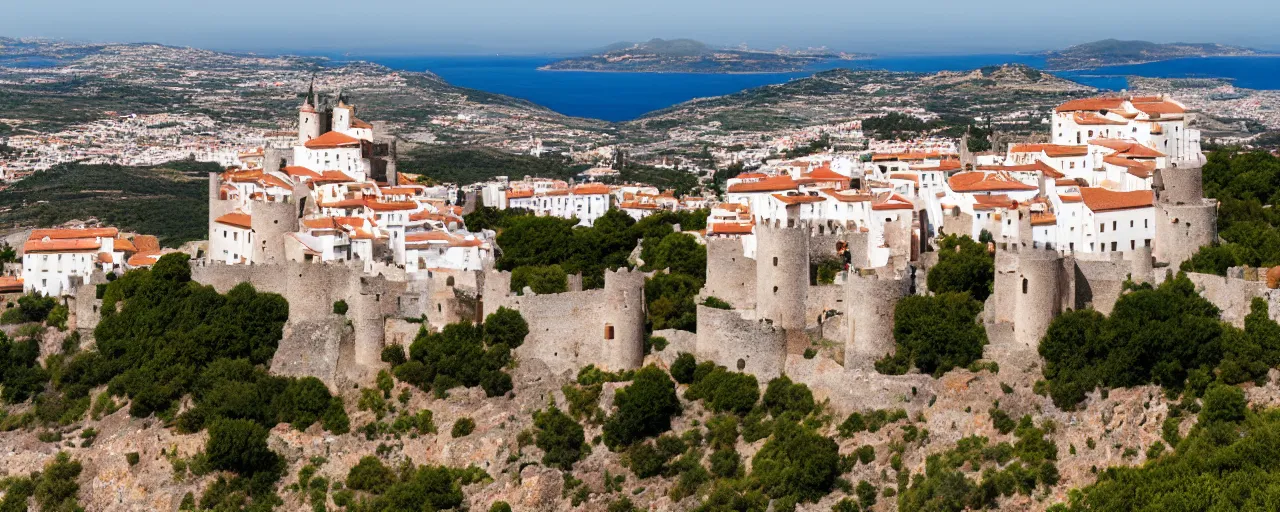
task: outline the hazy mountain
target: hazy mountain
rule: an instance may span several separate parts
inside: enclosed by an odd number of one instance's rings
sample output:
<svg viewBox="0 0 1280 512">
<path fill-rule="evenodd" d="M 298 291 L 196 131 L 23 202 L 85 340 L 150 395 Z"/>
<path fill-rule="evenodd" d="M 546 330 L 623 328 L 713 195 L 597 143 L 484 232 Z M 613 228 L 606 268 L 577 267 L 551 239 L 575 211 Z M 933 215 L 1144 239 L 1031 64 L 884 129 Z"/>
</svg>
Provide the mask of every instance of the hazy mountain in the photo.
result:
<svg viewBox="0 0 1280 512">
<path fill-rule="evenodd" d="M 1147 41 L 1107 39 L 1072 46 L 1062 50 L 1051 51 L 1044 53 L 1049 70 L 1084 69 L 1107 66 L 1142 63 L 1189 57 L 1240 56 L 1261 55 L 1265 53 L 1249 48 L 1211 43 L 1155 43 Z"/>
</svg>

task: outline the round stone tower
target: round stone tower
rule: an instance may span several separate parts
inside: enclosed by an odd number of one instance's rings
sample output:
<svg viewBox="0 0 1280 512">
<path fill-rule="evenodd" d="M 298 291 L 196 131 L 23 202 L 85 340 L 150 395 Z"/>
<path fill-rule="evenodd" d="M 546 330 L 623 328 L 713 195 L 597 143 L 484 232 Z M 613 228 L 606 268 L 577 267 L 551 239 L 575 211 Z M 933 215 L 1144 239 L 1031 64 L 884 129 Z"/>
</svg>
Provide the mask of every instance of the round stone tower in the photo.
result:
<svg viewBox="0 0 1280 512">
<path fill-rule="evenodd" d="M 756 266 L 757 272 L 756 301 L 758 318 L 771 320 L 775 326 L 790 330 L 802 330 L 806 327 L 805 308 L 809 283 L 809 228 L 803 225 L 794 227 L 776 226 L 761 224 L 756 226 Z"/>
<path fill-rule="evenodd" d="M 606 369 L 613 371 L 639 368 L 643 364 L 644 354 L 643 344 L 645 323 L 644 272 L 621 268 L 616 271 L 606 271 L 604 287 L 606 304 L 603 331 L 602 352 Z"/>
<path fill-rule="evenodd" d="M 1154 256 L 1160 261 L 1168 263 L 1168 268 L 1177 271 L 1183 261 L 1187 260 L 1202 247 L 1214 243 L 1217 237 L 1216 228 L 1216 202 L 1209 199 L 1200 199 L 1194 203 L 1176 204 L 1157 202 L 1155 209 L 1155 227 Z"/>
<path fill-rule="evenodd" d="M 845 286 L 849 337 L 846 341 L 844 363 L 846 370 L 873 370 L 875 361 L 896 351 L 893 333 L 895 304 L 910 293 L 911 279 L 904 277 L 882 276 L 875 275 L 863 276 L 851 272 Z"/>
<path fill-rule="evenodd" d="M 998 288 L 1003 291 L 1011 291 L 1016 294 L 1013 299 L 1015 315 L 1015 340 L 1024 348 L 1036 351 L 1040 341 L 1052 320 L 1057 316 L 1060 310 L 1060 299 L 1059 278 L 1062 266 L 1060 254 L 1049 250 L 1022 250 L 1017 252 L 1017 272 L 1013 274 L 1006 274 L 1006 278 L 1013 277 L 1012 290 L 1008 287 Z"/>
</svg>

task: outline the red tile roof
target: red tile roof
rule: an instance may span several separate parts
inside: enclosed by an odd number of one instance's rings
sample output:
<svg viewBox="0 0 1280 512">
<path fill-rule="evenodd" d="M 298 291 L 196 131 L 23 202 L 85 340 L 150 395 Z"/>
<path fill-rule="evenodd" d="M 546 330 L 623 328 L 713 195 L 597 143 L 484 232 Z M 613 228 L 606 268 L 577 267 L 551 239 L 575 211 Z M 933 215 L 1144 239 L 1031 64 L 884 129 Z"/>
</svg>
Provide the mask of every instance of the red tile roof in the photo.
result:
<svg viewBox="0 0 1280 512">
<path fill-rule="evenodd" d="M 991 173 L 978 171 L 961 173 L 952 176 L 948 181 L 948 185 L 953 191 L 961 193 L 970 192 L 1016 191 L 1026 191 L 1037 190 L 1038 187 L 1024 183 L 1002 173 Z"/>
<path fill-rule="evenodd" d="M 1076 124 L 1083 125 L 1124 125 L 1129 124 L 1125 121 L 1113 120 L 1092 112 L 1075 112 L 1073 115 L 1073 119 Z"/>
<path fill-rule="evenodd" d="M 119 233 L 118 229 L 113 227 L 107 227 L 103 228 L 94 228 L 72 229 L 68 228 L 36 229 L 32 231 L 29 237 L 31 239 L 40 239 L 44 238 L 57 239 L 94 238 L 100 237 L 105 238 L 115 238 Z"/>
<path fill-rule="evenodd" d="M 1050 157 L 1060 157 L 1083 156 L 1088 155 L 1088 146 L 1082 146 L 1061 145 L 1053 144 L 1019 144 L 1014 146 L 1010 150 L 1011 153 L 1032 153 L 1043 152 Z"/>
<path fill-rule="evenodd" d="M 1097 98 L 1088 98 L 1069 101 L 1059 106 L 1055 110 L 1059 112 L 1084 111 L 1093 111 L 1118 109 L 1122 107 L 1126 99 L 1119 97 L 1101 97 Z"/>
<path fill-rule="evenodd" d="M 252 227 L 250 215 L 239 211 L 235 211 L 221 216 L 214 220 L 215 222 L 233 226 L 245 229 L 251 229 Z"/>
<path fill-rule="evenodd" d="M 733 184 L 728 187 L 728 192 L 733 193 L 768 192 L 776 192 L 788 190 L 793 190 L 797 188 L 797 183 L 788 175 L 780 175 L 749 182 L 742 182 Z"/>
<path fill-rule="evenodd" d="M 31 238 L 23 246 L 23 253 L 69 252 L 74 252 L 96 250 L 101 247 L 101 243 L 94 239 L 51 239 L 46 241 L 42 239 L 37 239 Z"/>
<path fill-rule="evenodd" d="M 1079 192 L 1087 208 L 1095 212 L 1111 211 L 1149 207 L 1153 206 L 1153 191 L 1146 190 L 1123 192 L 1118 192 L 1096 187 L 1082 187 Z"/>
<path fill-rule="evenodd" d="M 321 174 L 303 166 L 284 166 L 281 170 L 292 177 L 304 177 L 310 179 L 316 179 L 321 177 Z"/>
<path fill-rule="evenodd" d="M 738 223 L 718 222 L 716 223 L 709 223 L 707 227 L 707 231 L 709 235 L 721 235 L 748 234 L 752 233 L 754 225 L 750 223 Z"/>
<path fill-rule="evenodd" d="M 358 146 L 360 143 L 359 139 L 334 131 L 330 131 L 320 136 L 305 142 L 304 146 L 309 149 L 329 149 Z"/>
</svg>

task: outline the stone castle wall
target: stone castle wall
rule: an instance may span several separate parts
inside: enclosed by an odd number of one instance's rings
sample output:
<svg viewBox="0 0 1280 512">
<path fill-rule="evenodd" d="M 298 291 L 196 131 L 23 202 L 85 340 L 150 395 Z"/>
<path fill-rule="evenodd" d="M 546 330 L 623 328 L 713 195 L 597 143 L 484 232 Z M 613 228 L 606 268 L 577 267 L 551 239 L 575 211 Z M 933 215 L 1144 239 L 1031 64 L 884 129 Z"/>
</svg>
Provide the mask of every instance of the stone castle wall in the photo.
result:
<svg viewBox="0 0 1280 512">
<path fill-rule="evenodd" d="M 712 237 L 707 239 L 707 280 L 703 291 L 705 295 L 714 296 L 727 302 L 738 309 L 754 309 L 756 305 L 755 297 L 756 289 L 757 260 L 745 256 L 742 240 L 738 238 L 726 238 Z"/>
<path fill-rule="evenodd" d="M 788 334 L 786 330 L 762 321 L 745 319 L 739 311 L 724 310 L 698 305 L 697 310 L 697 329 L 696 356 L 699 360 L 712 361 L 731 370 L 752 373 L 763 383 L 782 374 L 785 367 Z"/>
<path fill-rule="evenodd" d="M 643 359 L 644 293 L 644 276 L 640 272 L 621 269 L 617 272 L 605 271 L 605 289 L 599 289 L 540 295 L 535 294 L 515 295 L 509 291 L 511 277 L 509 272 L 490 272 L 485 277 L 483 297 L 483 315 L 487 316 L 501 307 L 518 310 L 529 325 L 529 334 L 522 346 L 516 349 L 517 357 L 537 359 L 544 362 L 556 373 L 572 372 L 591 364 L 611 370 L 633 369 L 639 366 Z M 606 340 L 610 330 L 614 336 Z"/>
</svg>

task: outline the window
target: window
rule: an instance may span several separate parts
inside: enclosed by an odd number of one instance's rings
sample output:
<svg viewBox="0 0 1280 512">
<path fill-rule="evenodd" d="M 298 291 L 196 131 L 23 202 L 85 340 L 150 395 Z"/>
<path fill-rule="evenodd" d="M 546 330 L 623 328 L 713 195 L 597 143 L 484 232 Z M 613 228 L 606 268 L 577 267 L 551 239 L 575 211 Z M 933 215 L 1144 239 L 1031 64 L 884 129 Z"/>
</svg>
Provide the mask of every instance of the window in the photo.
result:
<svg viewBox="0 0 1280 512">
<path fill-rule="evenodd" d="M 1113 221 L 1113 226 L 1112 224 L 1113 231 L 1117 229 L 1117 221 Z"/>
<path fill-rule="evenodd" d="M 604 334 L 605 340 L 614 340 L 614 327 L 609 324 L 605 324 L 604 330 Z"/>
<path fill-rule="evenodd" d="M 1028 287 L 1029 283 L 1027 279 L 1025 277 L 1022 281 L 1022 293 L 1027 295 L 1028 291 Z"/>
<path fill-rule="evenodd" d="M 1131 220 L 1130 222 L 1130 226 L 1131 228 L 1134 227 L 1135 223 L 1135 221 Z"/>
<path fill-rule="evenodd" d="M 1100 223 L 1099 226 L 1099 231 L 1101 232 L 1105 232 L 1105 223 Z"/>
<path fill-rule="evenodd" d="M 1144 228 L 1148 228 L 1149 226 L 1149 219 L 1144 219 Z"/>
<path fill-rule="evenodd" d="M 1111 242 L 1111 251 L 1116 251 L 1117 249 L 1117 242 L 1113 242 L 1115 241 Z"/>
<path fill-rule="evenodd" d="M 1136 248 L 1136 240 L 1131 240 L 1131 250 L 1137 249 Z"/>
<path fill-rule="evenodd" d="M 778 257 L 774 256 L 772 260 L 773 266 L 777 267 L 779 262 L 778 261 Z"/>
</svg>

